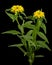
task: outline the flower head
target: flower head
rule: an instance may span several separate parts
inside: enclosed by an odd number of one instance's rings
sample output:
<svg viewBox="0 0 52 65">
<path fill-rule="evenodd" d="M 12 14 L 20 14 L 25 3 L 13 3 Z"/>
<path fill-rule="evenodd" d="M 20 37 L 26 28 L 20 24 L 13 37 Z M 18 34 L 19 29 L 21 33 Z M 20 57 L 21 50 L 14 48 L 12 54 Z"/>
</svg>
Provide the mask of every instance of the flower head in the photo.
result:
<svg viewBox="0 0 52 65">
<path fill-rule="evenodd" d="M 33 16 L 39 18 L 45 17 L 44 12 L 40 11 L 42 10 L 39 10 L 35 11 Z"/>
<path fill-rule="evenodd" d="M 11 8 L 11 12 L 15 13 L 18 12 L 23 12 L 24 10 L 24 8 L 20 5 L 13 5 Z"/>
</svg>

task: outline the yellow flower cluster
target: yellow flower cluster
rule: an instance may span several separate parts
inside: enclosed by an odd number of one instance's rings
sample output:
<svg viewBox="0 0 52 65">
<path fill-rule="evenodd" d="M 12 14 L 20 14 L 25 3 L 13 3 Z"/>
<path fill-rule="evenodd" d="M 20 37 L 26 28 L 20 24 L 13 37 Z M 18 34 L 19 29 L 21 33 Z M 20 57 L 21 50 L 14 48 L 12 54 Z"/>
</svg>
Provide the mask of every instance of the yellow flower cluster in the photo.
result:
<svg viewBox="0 0 52 65">
<path fill-rule="evenodd" d="M 39 18 L 45 17 L 44 12 L 40 11 L 42 10 L 39 10 L 35 11 L 33 16 Z"/>
<path fill-rule="evenodd" d="M 15 13 L 18 12 L 23 12 L 24 10 L 24 8 L 20 5 L 13 5 L 11 8 L 11 12 Z"/>
</svg>

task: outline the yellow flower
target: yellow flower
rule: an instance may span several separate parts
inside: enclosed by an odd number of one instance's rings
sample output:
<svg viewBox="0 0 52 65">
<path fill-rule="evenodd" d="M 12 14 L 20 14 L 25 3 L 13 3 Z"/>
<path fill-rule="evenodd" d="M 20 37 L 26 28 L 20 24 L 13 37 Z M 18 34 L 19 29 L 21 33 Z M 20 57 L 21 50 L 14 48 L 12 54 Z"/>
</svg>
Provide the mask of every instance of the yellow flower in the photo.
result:
<svg viewBox="0 0 52 65">
<path fill-rule="evenodd" d="M 33 16 L 39 18 L 45 17 L 44 12 L 43 12 L 39 10 L 35 11 Z"/>
<path fill-rule="evenodd" d="M 23 12 L 24 10 L 24 8 L 20 5 L 13 5 L 11 8 L 11 12 L 15 13 L 18 12 Z"/>
</svg>

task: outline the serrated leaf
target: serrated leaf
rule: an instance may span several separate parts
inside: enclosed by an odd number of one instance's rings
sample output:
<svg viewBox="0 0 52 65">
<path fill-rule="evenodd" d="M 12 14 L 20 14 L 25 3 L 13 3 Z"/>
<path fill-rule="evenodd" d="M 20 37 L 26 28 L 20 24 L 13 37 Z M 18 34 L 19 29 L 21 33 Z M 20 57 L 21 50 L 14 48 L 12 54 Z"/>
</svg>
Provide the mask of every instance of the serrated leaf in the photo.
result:
<svg viewBox="0 0 52 65">
<path fill-rule="evenodd" d="M 43 24 L 42 22 L 41 27 L 44 31 L 46 35 L 46 27 L 44 23 Z"/>
<path fill-rule="evenodd" d="M 14 22 L 16 18 L 15 15 L 7 12 L 6 13 L 12 20 L 12 22 Z"/>
<path fill-rule="evenodd" d="M 11 34 L 16 35 L 20 34 L 20 32 L 15 30 L 11 30 L 7 31 L 1 33 L 3 34 Z"/>
<path fill-rule="evenodd" d="M 42 55 L 37 55 L 34 57 L 45 57 Z"/>
<path fill-rule="evenodd" d="M 45 41 L 37 41 L 37 44 L 39 47 L 48 49 L 50 52 L 51 50 L 48 45 L 47 45 Z"/>
<path fill-rule="evenodd" d="M 42 32 L 39 32 L 37 33 L 39 37 L 40 37 L 48 43 L 49 43 L 49 42 L 47 38 Z"/>
</svg>

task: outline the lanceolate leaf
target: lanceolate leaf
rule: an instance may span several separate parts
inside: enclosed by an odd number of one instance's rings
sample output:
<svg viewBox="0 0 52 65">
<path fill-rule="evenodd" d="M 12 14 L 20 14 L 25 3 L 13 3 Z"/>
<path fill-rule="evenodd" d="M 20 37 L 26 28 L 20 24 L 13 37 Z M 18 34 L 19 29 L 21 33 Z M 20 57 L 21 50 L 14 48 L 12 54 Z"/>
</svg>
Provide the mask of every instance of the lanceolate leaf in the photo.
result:
<svg viewBox="0 0 52 65">
<path fill-rule="evenodd" d="M 28 52 L 24 52 L 26 51 L 22 48 L 23 44 L 13 44 L 15 45 L 11 45 L 7 47 L 17 47 L 24 53 L 24 57 L 27 53 Z"/>
<path fill-rule="evenodd" d="M 22 44 L 14 44 L 12 45 L 7 46 L 9 47 L 20 47 L 24 45 Z"/>
<path fill-rule="evenodd" d="M 25 38 L 21 38 L 21 40 L 26 49 L 27 49 L 27 44 Z"/>
<path fill-rule="evenodd" d="M 50 52 L 51 50 L 48 45 L 47 45 L 45 41 L 37 41 L 37 44 L 39 47 L 48 49 Z"/>
<path fill-rule="evenodd" d="M 25 28 L 34 29 L 35 27 L 36 26 L 31 24 L 32 22 L 33 21 L 29 21 L 25 23 L 24 26 Z"/>
<path fill-rule="evenodd" d="M 20 13 L 23 15 L 26 17 L 26 14 L 24 13 Z"/>
<path fill-rule="evenodd" d="M 47 22 L 47 21 L 45 17 L 43 18 L 45 21 L 46 24 Z"/>
<path fill-rule="evenodd" d="M 5 12 L 10 11 L 10 9 L 6 9 Z"/>
<path fill-rule="evenodd" d="M 45 57 L 42 55 L 37 55 L 34 57 Z"/>
<path fill-rule="evenodd" d="M 48 43 L 49 43 L 49 42 L 47 38 L 42 32 L 39 32 L 37 33 L 39 37 L 40 37 Z"/>
<path fill-rule="evenodd" d="M 22 47 L 18 47 L 24 54 L 25 57 L 27 54 L 27 53 Z"/>
<path fill-rule="evenodd" d="M 46 35 L 46 27 L 44 23 L 42 21 L 41 27 L 44 31 Z"/>
<path fill-rule="evenodd" d="M 35 43 L 31 40 L 33 39 L 32 36 L 28 36 L 27 35 L 23 36 L 24 39 L 32 45 L 30 46 L 34 46 L 35 48 Z"/>
<path fill-rule="evenodd" d="M 31 43 L 33 47 L 34 43 L 31 41 L 32 37 L 30 36 L 24 35 L 22 41 L 26 48 L 27 48 L 27 41 L 30 45 Z M 25 43 L 25 41 L 26 41 L 26 42 Z"/>
<path fill-rule="evenodd" d="M 18 24 L 18 27 L 22 34 L 24 33 L 24 30 L 23 25 Z"/>
<path fill-rule="evenodd" d="M 26 35 L 29 36 L 32 34 L 33 30 L 29 30 L 31 31 L 28 31 Z"/>
<path fill-rule="evenodd" d="M 33 39 L 34 42 L 36 39 L 37 34 L 37 30 L 36 27 L 33 31 L 32 35 Z"/>
<path fill-rule="evenodd" d="M 22 21 L 23 19 L 23 18 L 19 13 L 19 17 Z"/>
<path fill-rule="evenodd" d="M 7 12 L 6 13 L 12 20 L 14 22 L 16 18 L 15 15 Z"/>
<path fill-rule="evenodd" d="M 31 16 L 28 16 L 28 19 L 30 19 L 34 21 L 35 21 L 35 17 Z"/>
<path fill-rule="evenodd" d="M 10 31 L 2 32 L 2 34 L 11 34 L 16 35 L 20 34 L 20 32 L 15 30 L 8 30 Z"/>
<path fill-rule="evenodd" d="M 32 16 L 28 16 L 29 19 L 32 19 L 34 17 Z"/>
<path fill-rule="evenodd" d="M 32 36 L 23 35 L 22 37 L 26 39 L 26 40 L 30 39 L 34 39 L 33 38 Z"/>
</svg>

